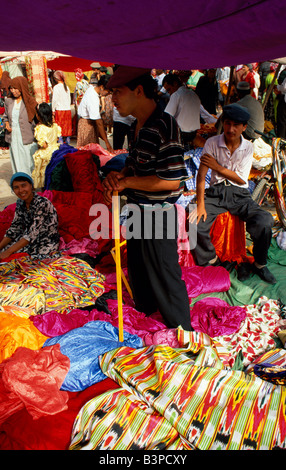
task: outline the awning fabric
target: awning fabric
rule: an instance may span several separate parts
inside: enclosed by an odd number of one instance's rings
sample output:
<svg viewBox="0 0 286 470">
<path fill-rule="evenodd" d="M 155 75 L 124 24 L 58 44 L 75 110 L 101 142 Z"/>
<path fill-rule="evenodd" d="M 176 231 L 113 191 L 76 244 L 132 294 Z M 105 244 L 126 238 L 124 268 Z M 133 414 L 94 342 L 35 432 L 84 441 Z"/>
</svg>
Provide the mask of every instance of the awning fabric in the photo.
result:
<svg viewBox="0 0 286 470">
<path fill-rule="evenodd" d="M 285 27 L 286 11 L 284 3 L 279 0 L 140 0 L 115 0 L 104 2 L 97 0 L 86 0 L 82 6 L 74 0 L 67 0 L 63 2 L 38 0 L 32 4 L 26 0 L 13 0 L 13 12 L 9 3 L 4 3 L 1 9 L 1 49 L 6 50 L 52 50 L 84 59 L 146 67 L 185 69 L 193 68 L 200 69 L 268 60 L 278 57 L 285 57 L 286 43 Z"/>
</svg>

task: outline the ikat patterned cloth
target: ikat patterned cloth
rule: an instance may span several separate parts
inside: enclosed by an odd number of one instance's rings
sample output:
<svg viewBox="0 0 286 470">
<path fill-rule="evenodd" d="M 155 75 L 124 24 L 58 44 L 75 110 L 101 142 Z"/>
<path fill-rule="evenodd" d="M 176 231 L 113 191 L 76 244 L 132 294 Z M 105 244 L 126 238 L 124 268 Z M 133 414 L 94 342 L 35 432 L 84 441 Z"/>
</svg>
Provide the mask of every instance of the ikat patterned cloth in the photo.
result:
<svg viewBox="0 0 286 470">
<path fill-rule="evenodd" d="M 175 349 L 165 345 L 155 345 L 137 350 L 125 347 L 108 352 L 101 359 L 101 368 L 106 375 L 117 382 L 120 389 L 108 392 L 87 402 L 80 411 L 75 421 L 71 437 L 70 449 L 123 450 L 259 450 L 286 449 L 286 387 L 268 382 L 254 375 L 229 368 L 229 353 L 221 344 L 202 333 L 184 331 L 178 328 L 179 348 Z"/>
</svg>

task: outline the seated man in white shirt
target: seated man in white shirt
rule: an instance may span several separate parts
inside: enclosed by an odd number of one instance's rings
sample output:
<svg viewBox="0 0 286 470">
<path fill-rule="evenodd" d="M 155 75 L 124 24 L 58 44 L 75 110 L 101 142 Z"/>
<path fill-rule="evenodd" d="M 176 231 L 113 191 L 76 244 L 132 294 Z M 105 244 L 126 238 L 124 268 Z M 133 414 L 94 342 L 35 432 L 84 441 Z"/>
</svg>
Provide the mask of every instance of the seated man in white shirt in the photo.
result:
<svg viewBox="0 0 286 470">
<path fill-rule="evenodd" d="M 246 229 L 253 241 L 253 250 L 254 264 L 242 263 L 238 268 L 238 279 L 245 280 L 250 274 L 251 270 L 265 281 L 273 284 L 277 281 L 267 267 L 267 255 L 272 236 L 273 218 L 271 214 L 260 207 L 251 197 L 248 187 L 248 179 L 252 164 L 253 152 L 253 143 L 243 138 L 242 134 L 245 130 L 250 115 L 247 109 L 236 104 L 224 106 L 222 119 L 223 125 L 223 134 L 208 138 L 205 144 L 197 177 L 197 211 L 190 212 L 189 219 L 192 223 L 197 216 L 197 244 L 193 253 L 198 265 L 204 266 L 220 264 L 210 237 L 210 228 L 218 215 L 228 211 L 232 214 L 236 215 L 246 223 Z M 205 177 L 209 168 L 212 169 L 210 187 L 205 190 Z"/>
<path fill-rule="evenodd" d="M 97 134 L 105 142 L 107 150 L 112 153 L 113 151 L 106 134 L 100 111 L 101 105 L 100 100 L 100 96 L 106 96 L 110 91 L 107 89 L 108 77 L 103 76 L 97 81 L 97 80 L 89 86 L 84 95 L 78 108 L 78 118 L 79 116 L 77 135 L 77 148 L 82 147 L 90 143 L 98 143 L 98 139 Z"/>
<path fill-rule="evenodd" d="M 189 150 L 191 144 L 196 135 L 196 131 L 200 128 L 200 107 L 201 103 L 197 94 L 182 83 L 178 75 L 176 74 L 167 74 L 163 80 L 163 86 L 170 95 L 170 99 L 165 109 L 166 112 L 175 118 L 180 128 L 184 147 L 185 147 L 185 151 Z"/>
</svg>

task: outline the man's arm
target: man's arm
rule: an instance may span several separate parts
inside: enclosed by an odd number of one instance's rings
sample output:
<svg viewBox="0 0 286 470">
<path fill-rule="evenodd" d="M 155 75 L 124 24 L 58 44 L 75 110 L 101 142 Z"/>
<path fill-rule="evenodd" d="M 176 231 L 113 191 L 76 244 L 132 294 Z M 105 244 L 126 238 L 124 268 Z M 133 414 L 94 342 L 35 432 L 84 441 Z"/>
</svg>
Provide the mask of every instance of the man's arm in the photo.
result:
<svg viewBox="0 0 286 470">
<path fill-rule="evenodd" d="M 157 177 L 159 176 L 154 175 L 138 177 L 139 176 L 125 176 L 125 169 L 120 173 L 110 175 L 108 179 L 104 180 L 103 185 L 105 190 L 104 195 L 105 202 L 108 204 L 112 201 L 112 192 L 115 191 L 121 192 L 125 189 L 135 189 L 150 192 L 172 191 L 178 189 L 180 185 L 181 181 L 179 180 L 168 180 Z"/>
<path fill-rule="evenodd" d="M 107 150 L 111 153 L 113 152 L 113 150 L 108 140 L 104 127 L 102 119 L 96 119 L 96 122 L 97 128 L 99 132 L 100 137 L 103 139 L 106 145 Z"/>
<path fill-rule="evenodd" d="M 206 175 L 208 171 L 208 167 L 202 164 L 200 164 L 200 165 L 197 176 L 196 183 L 196 191 L 197 205 L 197 209 L 191 212 L 188 217 L 189 220 L 192 224 L 195 220 L 196 217 L 197 219 L 197 224 L 198 224 L 202 217 L 205 222 L 207 215 L 205 208 L 204 196 L 205 190 L 205 181 Z"/>
<path fill-rule="evenodd" d="M 241 178 L 233 171 L 226 168 L 219 164 L 215 158 L 208 154 L 204 154 L 201 158 L 201 164 L 202 164 L 215 171 L 225 178 L 239 185 L 243 185 L 247 182 Z"/>
</svg>

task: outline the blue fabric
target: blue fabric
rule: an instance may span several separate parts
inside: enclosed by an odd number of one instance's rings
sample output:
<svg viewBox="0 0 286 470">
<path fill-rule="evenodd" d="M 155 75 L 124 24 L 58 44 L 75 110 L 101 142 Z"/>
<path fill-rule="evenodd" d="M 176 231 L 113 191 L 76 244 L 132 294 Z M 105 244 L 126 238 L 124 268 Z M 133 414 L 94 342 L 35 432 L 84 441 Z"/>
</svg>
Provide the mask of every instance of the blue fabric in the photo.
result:
<svg viewBox="0 0 286 470">
<path fill-rule="evenodd" d="M 64 156 L 70 153 L 73 153 L 78 151 L 78 149 L 74 147 L 67 144 L 62 144 L 64 145 L 60 145 L 59 149 L 53 152 L 51 159 L 45 170 L 45 180 L 44 189 L 48 191 L 51 181 L 51 177 L 54 169 L 64 158 Z"/>
<path fill-rule="evenodd" d="M 81 391 L 94 384 L 106 378 L 99 366 L 99 356 L 109 351 L 123 346 L 127 346 L 136 349 L 142 347 L 143 343 L 142 339 L 137 336 L 124 331 L 124 343 L 119 342 L 119 330 L 108 322 L 98 321 L 91 321 L 83 326 L 72 330 L 63 335 L 47 339 L 43 347 L 60 344 L 61 353 L 70 358 L 70 369 L 62 385 L 61 389 L 67 391 Z"/>
<path fill-rule="evenodd" d="M 123 153 L 113 157 L 103 166 L 101 168 L 102 173 L 106 176 L 109 172 L 114 171 L 118 171 L 120 172 L 125 166 L 125 162 L 128 155 L 128 153 Z"/>
</svg>

